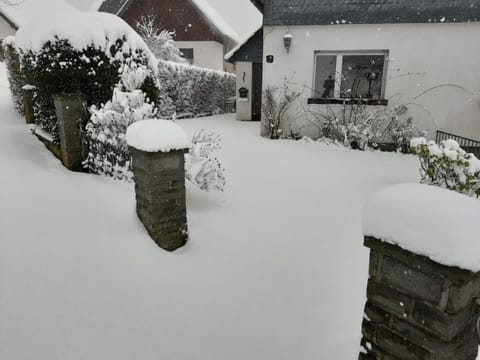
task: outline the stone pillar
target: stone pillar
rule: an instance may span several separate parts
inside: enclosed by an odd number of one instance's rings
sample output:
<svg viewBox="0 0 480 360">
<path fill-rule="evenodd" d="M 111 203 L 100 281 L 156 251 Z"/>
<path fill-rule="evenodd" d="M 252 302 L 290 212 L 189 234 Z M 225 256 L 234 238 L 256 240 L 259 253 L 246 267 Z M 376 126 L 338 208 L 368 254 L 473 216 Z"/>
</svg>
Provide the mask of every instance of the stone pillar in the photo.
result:
<svg viewBox="0 0 480 360">
<path fill-rule="evenodd" d="M 185 245 L 188 238 L 188 233 L 186 209 L 185 176 L 185 164 L 184 155 L 188 150 L 175 150 L 168 152 L 146 152 L 129 146 L 132 155 L 138 215 L 153 240 L 162 248 L 168 251 L 173 251 Z"/>
<path fill-rule="evenodd" d="M 475 360 L 478 352 L 478 339 L 475 326 L 480 314 L 476 299 L 480 293 L 480 275 L 458 268 L 441 265 L 429 259 L 376 239 L 366 237 L 365 246 L 371 249 L 367 300 L 362 329 L 363 336 L 360 360 L 386 359 L 445 360 Z"/>
<path fill-rule="evenodd" d="M 33 97 L 35 88 L 27 85 L 22 88 L 23 89 L 24 99 L 24 109 L 25 119 L 27 124 L 31 124 L 35 123 L 33 105 L 34 107 Z"/>
<path fill-rule="evenodd" d="M 72 94 L 58 94 L 53 96 L 56 112 L 62 157 L 62 161 L 65 167 L 74 171 L 79 171 L 82 169 L 83 153 L 82 143 L 80 133 L 81 126 L 87 122 L 89 117 L 87 109 L 86 101 L 83 95 L 78 93 Z"/>
</svg>

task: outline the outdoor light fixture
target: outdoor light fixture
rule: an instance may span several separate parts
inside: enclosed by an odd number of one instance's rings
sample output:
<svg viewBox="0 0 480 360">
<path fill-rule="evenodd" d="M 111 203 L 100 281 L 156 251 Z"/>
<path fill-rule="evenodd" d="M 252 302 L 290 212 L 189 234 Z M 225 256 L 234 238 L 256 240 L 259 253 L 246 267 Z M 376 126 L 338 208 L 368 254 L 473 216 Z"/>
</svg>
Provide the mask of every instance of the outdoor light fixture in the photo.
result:
<svg viewBox="0 0 480 360">
<path fill-rule="evenodd" d="M 287 52 L 288 53 L 289 53 L 292 43 L 293 36 L 289 33 L 288 33 L 283 36 L 283 40 L 284 46 Z"/>
</svg>

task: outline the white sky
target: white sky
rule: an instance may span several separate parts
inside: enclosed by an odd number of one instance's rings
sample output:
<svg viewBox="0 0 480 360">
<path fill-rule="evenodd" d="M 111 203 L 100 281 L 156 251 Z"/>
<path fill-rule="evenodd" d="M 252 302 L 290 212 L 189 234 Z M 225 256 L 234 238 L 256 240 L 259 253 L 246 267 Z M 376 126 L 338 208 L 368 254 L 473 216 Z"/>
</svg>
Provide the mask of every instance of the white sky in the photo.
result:
<svg viewBox="0 0 480 360">
<path fill-rule="evenodd" d="M 260 12 L 253 6 L 249 0 L 208 0 L 209 3 L 217 10 L 239 35 L 242 40 L 253 32 L 261 24 L 262 20 Z"/>
</svg>

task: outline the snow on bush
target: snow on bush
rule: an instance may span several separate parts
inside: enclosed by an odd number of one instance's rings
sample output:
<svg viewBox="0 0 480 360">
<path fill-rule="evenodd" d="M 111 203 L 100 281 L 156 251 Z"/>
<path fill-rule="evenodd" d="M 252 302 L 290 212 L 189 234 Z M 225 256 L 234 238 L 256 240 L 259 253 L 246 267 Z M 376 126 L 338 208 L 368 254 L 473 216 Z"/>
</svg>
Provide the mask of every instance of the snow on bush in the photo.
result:
<svg viewBox="0 0 480 360">
<path fill-rule="evenodd" d="M 59 40 L 67 40 L 72 49 L 78 51 L 84 51 L 93 48 L 106 54 L 111 61 L 123 61 L 124 56 L 138 59 L 142 62 L 146 60 L 151 69 L 155 69 L 157 64 L 156 59 L 140 36 L 125 22 L 115 15 L 102 12 L 90 13 L 74 11 L 62 13 L 63 16 L 49 17 L 48 21 L 35 21 L 21 27 L 16 34 L 16 45 L 25 52 L 30 51 L 36 53 L 42 51 L 46 44 Z"/>
<path fill-rule="evenodd" d="M 208 133 L 204 130 L 199 130 L 193 137 L 189 153 L 185 156 L 186 178 L 201 189 L 207 191 L 223 191 L 226 184 L 225 171 L 218 159 L 212 156 L 213 152 L 221 148 L 221 140 L 219 135 L 215 133 Z"/>
<path fill-rule="evenodd" d="M 132 163 L 127 142 L 127 129 L 132 129 L 133 124 L 141 122 L 145 125 L 157 121 L 160 127 L 179 128 L 171 121 L 165 120 L 152 120 L 159 114 L 144 92 L 137 87 L 142 83 L 142 78 L 146 76 L 145 67 L 133 63 L 124 67 L 120 83 L 116 87 L 111 101 L 100 107 L 93 106 L 90 108 L 91 118 L 86 127 L 84 139 L 88 155 L 83 165 L 92 173 L 112 177 L 119 180 L 131 181 L 133 177 L 131 169 Z M 225 183 L 224 171 L 217 159 L 212 157 L 211 153 L 220 148 L 220 137 L 214 134 L 207 134 L 203 131 L 194 135 L 192 142 L 187 142 L 183 136 L 164 129 L 166 133 L 160 136 L 156 135 L 152 138 L 146 139 L 155 143 L 153 144 L 149 142 L 146 147 L 141 145 L 145 138 L 135 140 L 135 132 L 130 131 L 130 144 L 137 148 L 148 151 L 158 150 L 166 151 L 166 147 L 180 144 L 182 148 L 189 148 L 189 152 L 186 156 L 186 178 L 203 190 L 223 190 Z M 163 140 L 165 148 L 156 146 L 158 140 Z M 153 126 L 153 130 L 157 132 L 156 125 L 146 125 Z M 166 125 L 167 121 L 172 125 Z M 177 140 L 181 137 L 181 141 Z"/>
<path fill-rule="evenodd" d="M 433 186 L 418 184 L 398 184 L 378 191 L 367 202 L 364 210 L 363 227 L 365 236 L 371 236 L 399 246 L 406 250 L 428 257 L 435 261 L 448 266 L 455 266 L 476 272 L 480 270 L 480 247 L 477 236 L 480 232 L 480 202 L 470 197 Z"/>
<path fill-rule="evenodd" d="M 168 152 L 178 150 L 187 149 L 190 143 L 184 130 L 174 122 L 170 120 L 152 119 L 140 121 L 134 123 L 128 127 L 126 135 L 128 146 L 146 152 Z"/>
<path fill-rule="evenodd" d="M 15 38 L 12 36 L 10 36 L 5 38 L 2 42 L 2 49 L 5 61 L 7 66 L 8 72 L 8 77 L 10 90 L 15 108 L 16 111 L 23 115 L 24 114 L 23 97 L 23 92 L 22 88 L 26 83 L 23 73 L 20 68 L 20 59 L 19 54 L 17 48 L 15 44 Z"/>
<path fill-rule="evenodd" d="M 324 108 L 319 108 L 316 110 L 309 109 L 307 114 L 313 117 L 314 123 L 319 127 L 321 135 L 326 138 L 333 140 L 351 148 L 364 150 L 370 147 L 376 148 L 380 144 L 391 144 L 407 153 L 409 145 L 411 139 L 421 134 L 413 122 L 411 117 L 406 116 L 408 109 L 408 105 L 400 105 L 392 107 L 381 107 L 373 110 L 367 105 L 360 100 L 358 103 L 345 104 L 340 106 L 332 106 L 328 105 Z"/>
<path fill-rule="evenodd" d="M 162 85 L 161 91 L 172 100 L 175 105 L 177 113 L 191 114 L 191 117 L 206 114 L 215 114 L 222 113 L 227 99 L 234 96 L 236 91 L 236 79 L 235 75 L 229 73 L 202 68 L 189 65 L 165 61 L 159 61 L 159 80 Z"/>
<path fill-rule="evenodd" d="M 421 169 L 422 183 L 427 184 L 435 185 L 471 196 L 480 197 L 480 160 L 473 155 L 465 152 L 455 140 L 446 140 L 437 145 L 434 141 L 428 141 L 424 138 L 414 138 L 411 142 L 411 151 L 420 157 Z"/>
<path fill-rule="evenodd" d="M 120 179 L 130 180 L 132 176 L 130 171 L 131 161 L 125 136 L 128 126 L 138 121 L 155 118 L 157 114 L 155 106 L 140 88 L 148 74 L 147 66 L 132 62 L 124 65 L 120 81 L 115 88 L 111 99 L 99 107 L 95 105 L 90 107 L 91 119 L 85 126 L 84 140 L 87 151 L 87 157 L 83 165 L 91 172 Z"/>
<path fill-rule="evenodd" d="M 153 102 L 159 101 L 158 83 L 156 78 L 157 70 L 157 61 L 139 35 L 122 20 L 113 15 L 104 13 L 91 13 L 71 12 L 51 21 L 43 21 L 32 23 L 19 29 L 16 36 L 16 42 L 21 54 L 22 70 L 28 82 L 36 87 L 34 94 L 34 109 L 36 124 L 52 135 L 58 143 L 58 134 L 56 116 L 52 96 L 57 93 L 65 93 L 80 92 L 86 95 L 88 105 L 100 105 L 112 99 L 112 92 L 122 76 L 124 64 L 140 64 L 145 74 L 141 88 Z"/>
</svg>

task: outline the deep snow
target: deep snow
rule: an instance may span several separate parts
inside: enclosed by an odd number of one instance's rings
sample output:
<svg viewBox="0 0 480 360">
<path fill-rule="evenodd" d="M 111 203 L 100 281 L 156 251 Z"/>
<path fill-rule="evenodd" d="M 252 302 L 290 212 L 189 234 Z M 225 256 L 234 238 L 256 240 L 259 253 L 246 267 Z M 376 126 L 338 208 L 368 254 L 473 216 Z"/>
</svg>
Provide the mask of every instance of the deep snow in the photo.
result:
<svg viewBox="0 0 480 360">
<path fill-rule="evenodd" d="M 188 213 L 191 242 L 173 255 L 157 248 L 135 216 L 134 185 L 85 174 L 70 173 L 32 136 L 23 121 L 13 111 L 3 67 L 0 63 L 0 360 L 102 360 L 106 359 L 127 360 L 268 360 L 355 359 L 358 355 L 368 267 L 368 251 L 362 247 L 361 219 L 364 201 L 375 190 L 394 183 L 418 180 L 418 162 L 415 157 L 392 154 L 356 152 L 315 143 L 267 140 L 259 137 L 259 123 L 236 122 L 233 115 L 177 121 L 190 135 L 202 127 L 222 134 L 224 147 L 219 153 L 227 172 L 227 187 L 224 193 L 205 193 L 188 184 Z"/>
<path fill-rule="evenodd" d="M 380 190 L 373 195 L 367 202 L 364 211 L 363 228 L 365 235 L 372 236 L 397 245 L 412 252 L 426 256 L 439 263 L 449 266 L 455 266 L 475 272 L 480 272 L 480 258 L 477 235 L 480 231 L 479 221 L 480 215 L 480 201 L 476 198 L 435 186 L 412 183 L 393 185 Z"/>
<path fill-rule="evenodd" d="M 149 152 L 156 152 L 160 151 L 164 152 L 168 152 L 172 150 L 177 150 L 188 149 L 190 145 L 190 142 L 183 128 L 171 120 L 148 119 L 146 120 L 136 122 L 129 126 L 126 133 L 126 137 L 128 145 L 142 151 Z"/>
</svg>

